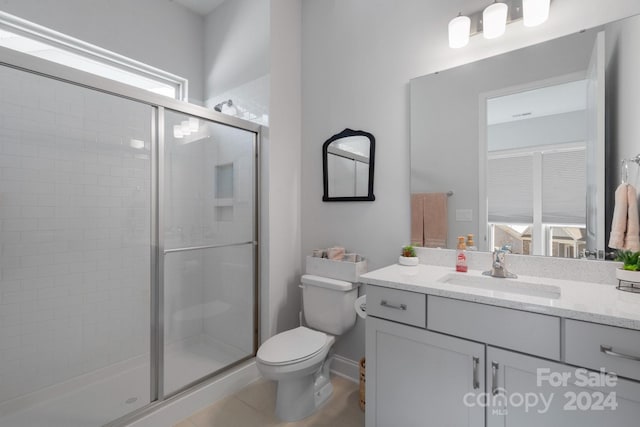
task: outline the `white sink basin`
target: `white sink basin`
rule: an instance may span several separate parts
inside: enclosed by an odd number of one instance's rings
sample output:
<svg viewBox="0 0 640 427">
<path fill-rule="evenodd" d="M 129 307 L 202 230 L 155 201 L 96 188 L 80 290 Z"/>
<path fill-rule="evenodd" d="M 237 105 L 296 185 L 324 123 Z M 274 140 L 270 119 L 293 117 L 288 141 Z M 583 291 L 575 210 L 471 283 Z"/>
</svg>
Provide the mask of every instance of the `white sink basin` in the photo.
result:
<svg viewBox="0 0 640 427">
<path fill-rule="evenodd" d="M 553 299 L 560 299 L 561 292 L 560 288 L 556 286 L 527 282 L 516 279 L 512 279 L 488 277 L 469 276 L 462 274 L 447 274 L 437 281 L 454 285 L 494 291 L 515 294 Z"/>
</svg>

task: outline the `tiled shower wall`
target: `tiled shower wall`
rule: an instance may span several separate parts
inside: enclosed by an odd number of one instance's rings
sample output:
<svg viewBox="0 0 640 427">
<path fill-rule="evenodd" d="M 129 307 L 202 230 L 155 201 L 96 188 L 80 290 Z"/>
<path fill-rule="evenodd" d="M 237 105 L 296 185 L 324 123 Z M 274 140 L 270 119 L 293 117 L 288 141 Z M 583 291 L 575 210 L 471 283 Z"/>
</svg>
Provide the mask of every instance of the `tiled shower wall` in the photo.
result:
<svg viewBox="0 0 640 427">
<path fill-rule="evenodd" d="M 150 140 L 152 107 L 0 66 L 0 402 L 136 356 L 148 357 L 149 346 L 150 230 Z"/>
</svg>

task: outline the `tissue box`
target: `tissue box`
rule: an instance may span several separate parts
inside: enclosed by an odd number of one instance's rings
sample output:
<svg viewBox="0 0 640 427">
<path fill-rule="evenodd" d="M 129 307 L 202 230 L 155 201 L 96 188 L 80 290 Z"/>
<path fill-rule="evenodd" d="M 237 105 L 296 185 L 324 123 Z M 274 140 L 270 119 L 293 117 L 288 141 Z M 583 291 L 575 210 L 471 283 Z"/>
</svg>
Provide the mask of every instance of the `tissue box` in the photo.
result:
<svg viewBox="0 0 640 427">
<path fill-rule="evenodd" d="M 306 267 L 305 272 L 308 274 L 331 278 L 338 280 L 342 280 L 355 283 L 359 282 L 360 275 L 367 272 L 367 263 L 365 258 L 359 262 L 337 261 L 317 257 L 307 256 L 306 259 Z"/>
</svg>

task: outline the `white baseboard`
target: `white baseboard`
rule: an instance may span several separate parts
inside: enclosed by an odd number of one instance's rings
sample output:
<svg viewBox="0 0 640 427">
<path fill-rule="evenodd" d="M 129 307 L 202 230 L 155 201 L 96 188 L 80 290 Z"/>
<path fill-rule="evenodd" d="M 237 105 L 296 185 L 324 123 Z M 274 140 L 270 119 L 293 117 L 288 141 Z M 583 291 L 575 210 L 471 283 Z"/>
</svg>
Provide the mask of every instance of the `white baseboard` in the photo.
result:
<svg viewBox="0 0 640 427">
<path fill-rule="evenodd" d="M 331 372 L 354 382 L 359 383 L 359 363 L 339 355 L 335 355 L 331 367 L 332 367 Z"/>
<path fill-rule="evenodd" d="M 255 363 L 254 358 L 220 377 L 213 379 L 208 383 L 185 395 L 161 407 L 157 410 L 129 424 L 128 427 L 170 427 L 194 414 L 194 413 L 213 403 L 237 392 L 261 377 Z"/>
</svg>

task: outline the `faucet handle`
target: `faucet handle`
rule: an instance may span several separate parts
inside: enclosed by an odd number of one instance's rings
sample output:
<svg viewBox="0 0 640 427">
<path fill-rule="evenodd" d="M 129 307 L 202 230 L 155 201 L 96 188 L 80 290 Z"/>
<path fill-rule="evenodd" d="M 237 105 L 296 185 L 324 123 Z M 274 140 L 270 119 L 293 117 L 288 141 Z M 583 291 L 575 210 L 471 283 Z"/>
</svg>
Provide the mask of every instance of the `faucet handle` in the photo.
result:
<svg viewBox="0 0 640 427">
<path fill-rule="evenodd" d="M 494 253 L 494 265 L 498 268 L 503 268 L 503 267 L 505 263 L 505 257 L 506 251 L 502 249 L 497 249 Z"/>
<path fill-rule="evenodd" d="M 515 274 L 511 273 L 507 270 L 506 265 L 505 254 L 511 251 L 511 245 L 505 245 L 500 248 L 495 248 L 493 254 L 493 268 L 489 271 L 483 272 L 484 275 L 489 275 L 493 277 L 506 278 L 518 278 Z"/>
</svg>

